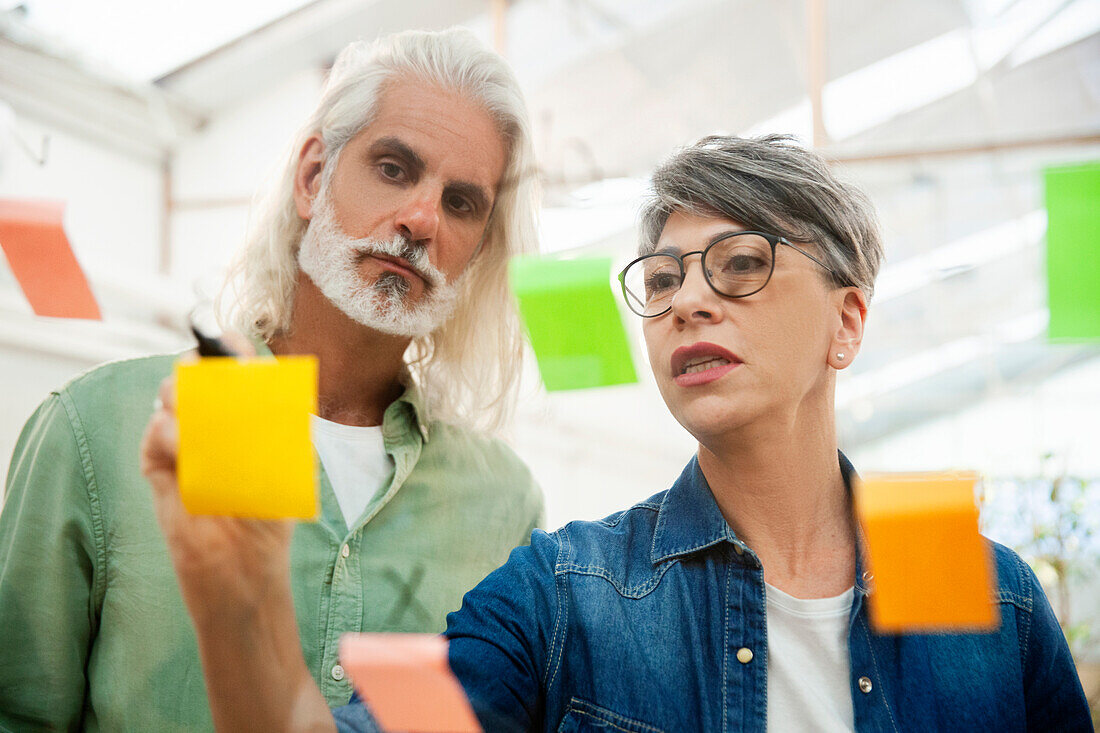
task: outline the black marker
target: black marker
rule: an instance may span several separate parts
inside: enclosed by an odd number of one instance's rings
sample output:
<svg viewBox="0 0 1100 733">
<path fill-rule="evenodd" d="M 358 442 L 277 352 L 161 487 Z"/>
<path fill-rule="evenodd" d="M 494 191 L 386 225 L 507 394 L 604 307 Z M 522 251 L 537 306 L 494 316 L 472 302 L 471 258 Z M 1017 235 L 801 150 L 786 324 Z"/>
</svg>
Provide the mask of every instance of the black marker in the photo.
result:
<svg viewBox="0 0 1100 733">
<path fill-rule="evenodd" d="M 240 356 L 236 352 L 229 348 L 221 339 L 204 334 L 196 327 L 194 323 L 190 323 L 190 329 L 198 343 L 197 349 L 200 356 L 207 357 L 231 357 Z"/>
</svg>

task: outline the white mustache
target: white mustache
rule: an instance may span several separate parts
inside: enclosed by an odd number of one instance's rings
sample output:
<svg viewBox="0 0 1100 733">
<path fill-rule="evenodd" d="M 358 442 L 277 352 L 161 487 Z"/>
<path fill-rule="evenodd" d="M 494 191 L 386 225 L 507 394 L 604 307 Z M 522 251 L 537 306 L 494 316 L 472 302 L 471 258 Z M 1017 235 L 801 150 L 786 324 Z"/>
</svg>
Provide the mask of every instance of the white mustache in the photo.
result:
<svg viewBox="0 0 1100 733">
<path fill-rule="evenodd" d="M 412 241 L 399 234 L 387 240 L 368 238 L 355 239 L 349 242 L 350 247 L 358 254 L 364 256 L 379 254 L 404 259 L 414 271 L 424 279 L 430 289 L 446 284 L 446 279 L 442 272 L 431 264 L 425 247 L 415 245 Z"/>
</svg>

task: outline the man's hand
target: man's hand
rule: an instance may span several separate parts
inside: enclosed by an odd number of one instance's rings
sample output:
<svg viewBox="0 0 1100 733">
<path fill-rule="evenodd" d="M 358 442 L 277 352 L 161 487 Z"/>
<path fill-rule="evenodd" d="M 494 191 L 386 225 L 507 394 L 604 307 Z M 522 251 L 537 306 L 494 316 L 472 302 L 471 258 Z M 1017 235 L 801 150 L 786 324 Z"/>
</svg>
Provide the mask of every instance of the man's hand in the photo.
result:
<svg viewBox="0 0 1100 733">
<path fill-rule="evenodd" d="M 185 603 L 195 625 L 213 719 L 218 730 L 335 730 L 325 701 L 310 676 L 301 653 L 290 586 L 289 559 L 293 522 L 250 520 L 228 517 L 191 515 L 181 503 L 177 479 L 178 427 L 175 412 L 175 384 L 171 377 L 161 384 L 156 409 L 147 427 L 141 445 L 141 471 L 152 486 L 155 513 L 164 535 Z"/>
<path fill-rule="evenodd" d="M 202 623 L 207 616 L 214 615 L 244 621 L 275 592 L 289 583 L 289 546 L 294 524 L 290 521 L 245 520 L 229 517 L 191 515 L 182 504 L 177 481 L 178 427 L 175 412 L 175 380 L 170 377 L 161 384 L 157 408 L 148 425 L 141 445 L 141 471 L 153 487 L 153 502 L 157 518 L 166 539 L 185 602 L 196 623 Z"/>
</svg>

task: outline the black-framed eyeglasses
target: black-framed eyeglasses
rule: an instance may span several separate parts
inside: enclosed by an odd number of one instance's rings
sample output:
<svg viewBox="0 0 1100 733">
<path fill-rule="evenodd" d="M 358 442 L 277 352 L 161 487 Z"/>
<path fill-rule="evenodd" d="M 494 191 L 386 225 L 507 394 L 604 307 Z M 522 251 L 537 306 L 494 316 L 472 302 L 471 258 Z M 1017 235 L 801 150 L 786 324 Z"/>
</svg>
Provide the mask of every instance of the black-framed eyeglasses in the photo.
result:
<svg viewBox="0 0 1100 733">
<path fill-rule="evenodd" d="M 618 275 L 627 305 L 637 315 L 648 318 L 659 316 L 671 310 L 673 298 L 686 278 L 684 260 L 691 255 L 701 255 L 701 263 L 706 281 L 715 292 L 730 298 L 743 298 L 757 293 L 767 285 L 774 271 L 776 246 L 780 244 L 788 246 L 804 255 L 840 279 L 836 272 L 821 260 L 782 237 L 755 231 L 725 232 L 710 242 L 704 250 L 687 252 L 679 255 L 668 252 L 659 252 L 641 256 L 626 266 Z"/>
</svg>

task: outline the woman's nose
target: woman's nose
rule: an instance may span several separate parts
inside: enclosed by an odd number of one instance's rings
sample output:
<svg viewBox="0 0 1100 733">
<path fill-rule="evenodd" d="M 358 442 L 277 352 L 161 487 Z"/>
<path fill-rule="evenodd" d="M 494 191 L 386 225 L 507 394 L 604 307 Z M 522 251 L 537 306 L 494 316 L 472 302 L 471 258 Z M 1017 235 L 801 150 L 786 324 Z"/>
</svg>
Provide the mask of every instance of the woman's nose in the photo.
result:
<svg viewBox="0 0 1100 733">
<path fill-rule="evenodd" d="M 701 262 L 697 261 L 685 263 L 685 275 L 682 285 L 673 298 L 672 311 L 678 319 L 687 322 L 694 320 L 714 321 L 721 318 L 720 304 L 717 302 L 720 296 L 712 289 L 706 279 Z"/>
</svg>

